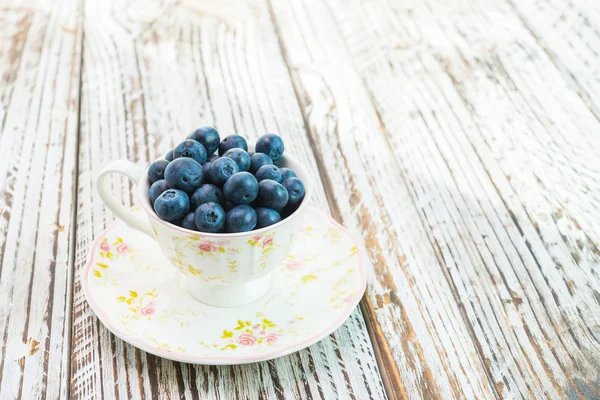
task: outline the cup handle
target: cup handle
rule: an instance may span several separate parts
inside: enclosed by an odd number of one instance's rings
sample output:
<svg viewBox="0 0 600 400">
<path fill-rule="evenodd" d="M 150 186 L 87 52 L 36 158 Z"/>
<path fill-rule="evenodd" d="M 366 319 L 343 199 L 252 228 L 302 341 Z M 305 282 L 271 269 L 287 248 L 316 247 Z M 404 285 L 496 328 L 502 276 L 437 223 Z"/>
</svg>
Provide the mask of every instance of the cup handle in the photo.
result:
<svg viewBox="0 0 600 400">
<path fill-rule="evenodd" d="M 96 185 L 98 194 L 104 203 L 117 217 L 123 221 L 130 227 L 140 231 L 148 235 L 154 239 L 153 231 L 147 219 L 134 214 L 126 207 L 112 194 L 108 178 L 111 173 L 118 173 L 124 175 L 130 179 L 134 184 L 138 184 L 143 174 L 144 169 L 137 165 L 127 160 L 114 160 L 104 167 L 98 176 Z"/>
</svg>

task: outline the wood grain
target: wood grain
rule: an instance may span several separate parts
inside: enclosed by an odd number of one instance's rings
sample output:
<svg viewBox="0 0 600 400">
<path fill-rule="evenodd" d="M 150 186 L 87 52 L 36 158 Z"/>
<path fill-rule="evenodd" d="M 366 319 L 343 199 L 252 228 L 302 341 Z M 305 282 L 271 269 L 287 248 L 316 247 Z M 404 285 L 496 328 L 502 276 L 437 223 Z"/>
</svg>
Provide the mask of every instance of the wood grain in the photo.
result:
<svg viewBox="0 0 600 400">
<path fill-rule="evenodd" d="M 203 124 L 215 124 L 224 135 L 236 132 L 255 138 L 267 131 L 280 132 L 298 157 L 309 166 L 314 176 L 319 175 L 290 79 L 266 4 L 251 2 L 145 2 L 141 13 L 139 4 L 114 1 L 90 1 L 85 3 L 84 18 L 85 29 L 80 142 L 78 216 L 76 267 L 79 272 L 85 262 L 87 249 L 93 239 L 111 219 L 93 190 L 94 177 L 110 159 L 127 158 L 145 164 L 167 150 L 194 128 Z M 156 398 L 179 397 L 202 398 L 384 398 L 385 394 L 363 318 L 359 310 L 355 311 L 345 325 L 328 338 L 304 351 L 269 362 L 233 367 L 204 367 L 176 363 L 143 353 L 109 334 L 88 309 L 77 276 L 74 290 L 72 378 L 71 394 L 73 398 Z M 129 185 L 115 180 L 115 191 L 127 205 L 132 202 Z M 315 200 L 326 207 L 324 189 L 319 185 Z"/>
<path fill-rule="evenodd" d="M 71 240 L 73 236 L 72 215 L 75 183 L 74 176 L 78 122 L 81 35 L 78 2 L 69 0 L 44 4 L 9 5 L 0 8 L 0 297 L 0 399 L 66 398 L 69 389 L 70 313 L 72 275 Z"/>
<path fill-rule="evenodd" d="M 296 72 L 299 97 L 306 100 L 305 109 L 320 152 L 325 159 L 330 148 L 342 148 L 339 161 L 331 160 L 327 170 L 336 182 L 359 165 L 358 182 L 333 187 L 335 203 L 348 204 L 340 213 L 347 225 L 364 211 L 365 216 L 380 218 L 373 228 L 363 223 L 363 238 L 372 239 L 373 254 L 392 254 L 397 247 L 380 251 L 376 245 L 390 242 L 376 227 L 386 226 L 407 231 L 401 243 L 418 243 L 418 256 L 435 252 L 438 266 L 398 255 L 397 260 L 421 271 L 406 285 L 398 274 L 388 273 L 389 262 L 376 263 L 376 282 L 370 288 L 370 299 L 389 348 L 400 347 L 405 333 L 401 326 L 389 325 L 388 313 L 405 314 L 407 294 L 397 292 L 398 288 L 423 288 L 422 276 L 444 277 L 457 299 L 496 396 L 504 398 L 599 398 L 600 367 L 597 226 L 598 124 L 591 98 L 574 91 L 572 81 L 563 79 L 564 74 L 509 4 L 501 1 L 419 2 L 347 2 L 327 0 L 327 6 L 307 0 L 298 2 L 272 2 L 291 66 Z M 432 386 L 415 380 L 413 371 L 406 372 L 402 351 L 395 354 L 400 383 L 410 398 L 462 397 L 466 394 L 449 389 L 459 387 L 464 369 L 432 370 L 434 382 L 459 382 L 435 392 L 427 392 Z M 419 309 L 425 324 L 435 324 L 441 314 L 429 298 Z M 342 113 L 354 102 L 367 109 L 369 105 L 369 99 L 382 126 L 376 130 L 369 109 Z M 334 145 L 326 140 L 355 128 L 367 138 L 355 139 L 360 133 L 348 134 Z M 378 215 L 399 208 L 407 217 L 384 218 Z M 377 180 L 368 192 L 365 174 Z M 591 46 L 595 36 L 586 35 L 586 45 Z M 345 144 L 349 140 L 363 140 L 359 145 Z M 379 197 L 384 211 L 374 207 Z M 554 5 L 554 10 L 571 10 L 567 7 Z M 445 284 L 440 282 L 438 292 L 443 295 Z M 377 190 L 377 182 L 388 182 Z"/>
<path fill-rule="evenodd" d="M 337 24 L 324 2 L 273 1 L 273 12 L 305 113 L 316 151 L 321 157 L 338 216 L 347 227 L 362 232 L 364 244 L 375 266 L 375 276 L 369 288 L 370 299 L 365 304 L 365 312 L 374 314 L 375 340 L 381 348 L 381 369 L 388 374 L 388 393 L 403 398 L 493 398 L 484 368 L 450 287 L 439 267 L 435 250 L 427 239 L 427 233 L 418 218 L 418 210 L 413 203 L 392 149 L 386 141 L 385 130 L 360 76 L 353 67 L 352 57 L 339 33 L 330 29 Z"/>
<path fill-rule="evenodd" d="M 600 398 L 600 180 L 599 7 L 584 0 L 394 1 L 356 0 L 278 0 L 20 1 L 0 0 L 0 399 L 61 398 L 342 398 L 540 398 Z M 94 178 L 111 159 L 127 158 L 145 165 L 193 129 L 202 124 L 215 124 L 224 135 L 235 132 L 254 138 L 267 131 L 281 132 L 289 148 L 323 180 L 314 199 L 359 236 L 373 266 L 368 295 L 348 322 L 327 339 L 296 354 L 268 362 L 236 367 L 203 367 L 166 361 L 135 349 L 110 334 L 91 313 L 82 294 L 79 277 L 91 240 L 113 219 L 95 195 Z M 114 179 L 114 190 L 127 205 L 134 202 L 129 183 Z"/>
</svg>

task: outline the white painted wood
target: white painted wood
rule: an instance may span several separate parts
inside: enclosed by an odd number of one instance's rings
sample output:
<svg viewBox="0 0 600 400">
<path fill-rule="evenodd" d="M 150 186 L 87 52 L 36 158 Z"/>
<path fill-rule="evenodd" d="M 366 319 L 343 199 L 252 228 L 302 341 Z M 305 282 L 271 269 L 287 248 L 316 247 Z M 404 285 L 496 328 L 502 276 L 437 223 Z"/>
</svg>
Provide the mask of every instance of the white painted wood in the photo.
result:
<svg viewBox="0 0 600 400">
<path fill-rule="evenodd" d="M 200 124 L 213 124 L 225 135 L 236 132 L 255 138 L 268 131 L 280 132 L 296 156 L 308 165 L 315 176 L 319 175 L 288 73 L 266 5 L 252 2 L 181 2 L 177 5 L 152 2 L 147 7 L 157 10 L 147 21 L 131 21 L 123 15 L 116 17 L 114 10 L 125 7 L 119 2 L 91 1 L 85 3 L 85 36 L 79 172 L 78 226 L 76 263 L 78 270 L 84 265 L 88 245 L 111 219 L 93 191 L 95 174 L 111 159 L 124 157 L 144 164 L 165 152 Z M 329 338 L 302 352 L 269 362 L 237 367 L 203 367 L 175 363 L 145 354 L 116 339 L 100 326 L 86 304 L 76 275 L 74 302 L 72 393 L 73 398 L 125 398 L 189 396 L 199 398 L 295 398 L 300 397 L 381 398 L 385 396 L 365 324 L 360 312 L 356 311 L 344 326 Z M 116 192 L 127 205 L 132 201 L 128 187 L 115 182 Z M 326 206 L 323 188 L 319 186 L 315 200 Z"/>
<path fill-rule="evenodd" d="M 0 398 L 358 398 L 384 398 L 382 379 L 391 398 L 600 398 L 600 275 L 599 225 L 600 119 L 598 71 L 600 9 L 594 3 L 580 0 L 401 1 L 282 0 L 244 1 L 85 1 L 0 1 Z M 316 199 L 362 239 L 375 272 L 361 312 L 357 311 L 333 336 L 305 351 L 271 362 L 238 367 L 198 367 L 151 357 L 113 337 L 89 312 L 73 269 L 82 267 L 91 241 L 111 219 L 94 192 L 94 176 L 109 160 L 120 157 L 146 164 L 200 124 L 216 124 L 223 134 L 239 132 L 255 138 L 266 131 L 281 132 L 290 148 L 324 180 Z M 134 202 L 127 183 L 114 181 L 115 191 L 126 204 Z M 78 120 L 81 58 L 85 65 L 80 125 Z M 365 318 L 374 342 L 367 336 Z"/>
<path fill-rule="evenodd" d="M 327 0 L 328 10 L 319 9 L 317 3 L 305 0 L 293 20 L 284 20 L 283 32 L 292 24 L 306 27 L 299 36 L 310 38 L 308 43 L 332 41 L 328 51 L 316 52 L 309 66 L 301 56 L 291 64 L 298 69 L 303 88 L 320 87 L 319 74 L 326 76 L 328 66 L 336 66 L 336 76 L 343 76 L 344 61 L 350 59 L 352 72 L 361 76 L 364 90 L 375 106 L 387 142 L 376 147 L 390 147 L 396 158 L 390 161 L 383 150 L 375 163 L 385 165 L 384 175 L 395 162 L 402 173 L 395 192 L 407 187 L 416 210 L 411 220 L 425 224 L 428 241 L 440 258 L 439 274 L 445 274 L 461 304 L 497 396 L 530 398 L 599 397 L 598 374 L 600 359 L 597 289 L 598 253 L 596 235 L 598 147 L 598 123 L 588 105 L 572 89 L 511 7 L 503 1 L 415 2 L 347 2 Z M 318 36 L 319 27 L 336 25 L 350 56 L 343 59 L 335 50 L 341 47 L 324 33 Z M 421 395 L 408 374 L 404 375 L 399 361 L 400 375 L 411 397 Z M 404 210 L 413 206 L 390 195 L 382 203 L 387 210 L 402 206 Z M 333 109 L 327 114 L 341 132 L 341 120 Z M 384 330 L 392 347 L 400 330 Z M 315 72 L 314 82 L 302 76 L 309 67 Z M 354 199 L 340 184 L 339 198 Z M 433 302 L 427 301 L 423 315 L 439 315 L 430 312 Z M 369 138 L 377 144 L 376 132 L 369 130 Z M 314 99 L 309 107 L 309 119 L 315 112 Z M 364 207 L 354 194 L 357 209 Z M 365 150 L 366 144 L 356 152 L 358 158 Z M 417 267 L 429 271 L 427 263 Z M 387 284 L 388 276 L 378 278 Z M 347 165 L 356 165 L 355 157 Z M 298 53 L 295 47 L 287 54 Z"/>
<path fill-rule="evenodd" d="M 272 1 L 273 12 L 305 113 L 315 145 L 325 167 L 323 173 L 327 175 L 338 215 L 346 226 L 360 232 L 375 268 L 375 276 L 368 290 L 383 334 L 379 339 L 387 342 L 392 356 L 383 362 L 395 364 L 397 371 L 389 378 L 393 381 L 391 389 L 397 397 L 418 398 L 492 398 L 493 393 L 476 350 L 449 285 L 439 267 L 436 254 L 418 217 L 418 210 L 413 203 L 392 150 L 386 140 L 385 133 L 368 93 L 352 64 L 352 57 L 338 31 L 330 29 L 337 24 L 324 2 Z"/>
<path fill-rule="evenodd" d="M 77 1 L 64 0 L 48 4 L 18 8 L 14 4 L 0 10 L 0 139 L 0 398 L 66 398 L 69 389 L 70 313 L 72 270 L 71 245 L 75 158 L 76 154 L 81 36 L 82 32 L 78 17 Z"/>
</svg>

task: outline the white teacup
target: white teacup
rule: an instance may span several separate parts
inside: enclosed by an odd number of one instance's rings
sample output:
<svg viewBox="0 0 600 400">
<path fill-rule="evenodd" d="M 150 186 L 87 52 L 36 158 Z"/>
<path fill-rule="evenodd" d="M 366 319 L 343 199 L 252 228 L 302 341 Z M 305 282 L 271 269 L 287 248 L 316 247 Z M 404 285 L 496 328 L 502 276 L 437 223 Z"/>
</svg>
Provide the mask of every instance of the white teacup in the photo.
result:
<svg viewBox="0 0 600 400">
<path fill-rule="evenodd" d="M 303 182 L 305 187 L 305 197 L 299 208 L 291 215 L 278 223 L 265 228 L 243 233 L 207 233 L 188 230 L 162 220 L 155 213 L 149 199 L 149 183 L 146 170 L 126 160 L 116 160 L 109 163 L 100 173 L 97 180 L 97 189 L 101 198 L 109 209 L 129 226 L 151 236 L 159 245 L 163 254 L 186 278 L 185 284 L 192 295 L 201 302 L 218 307 L 234 307 L 249 303 L 263 296 L 269 289 L 273 271 L 283 263 L 300 231 L 305 210 L 312 193 L 313 187 L 312 181 L 305 167 L 298 161 L 286 154 L 275 163 L 279 166 L 291 168 Z M 113 173 L 121 173 L 137 184 L 137 193 L 138 201 L 147 214 L 147 218 L 140 218 L 119 202 L 111 192 L 108 176 Z M 250 151 L 254 150 L 254 146 L 250 145 Z"/>
</svg>

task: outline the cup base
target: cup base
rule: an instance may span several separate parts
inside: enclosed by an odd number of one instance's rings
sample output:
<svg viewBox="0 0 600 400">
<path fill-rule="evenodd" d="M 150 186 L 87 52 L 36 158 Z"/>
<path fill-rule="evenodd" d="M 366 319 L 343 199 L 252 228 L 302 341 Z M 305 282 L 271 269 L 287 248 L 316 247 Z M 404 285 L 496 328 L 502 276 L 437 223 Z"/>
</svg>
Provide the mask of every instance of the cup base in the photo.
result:
<svg viewBox="0 0 600 400">
<path fill-rule="evenodd" d="M 214 284 L 195 281 L 182 274 L 179 276 L 179 285 L 195 299 L 205 304 L 216 307 L 229 308 L 242 306 L 253 302 L 259 299 L 268 292 L 272 281 L 272 273 L 265 276 L 249 282 L 238 284 Z"/>
</svg>

